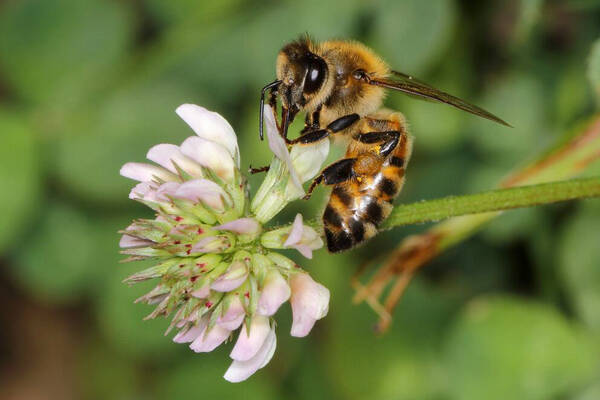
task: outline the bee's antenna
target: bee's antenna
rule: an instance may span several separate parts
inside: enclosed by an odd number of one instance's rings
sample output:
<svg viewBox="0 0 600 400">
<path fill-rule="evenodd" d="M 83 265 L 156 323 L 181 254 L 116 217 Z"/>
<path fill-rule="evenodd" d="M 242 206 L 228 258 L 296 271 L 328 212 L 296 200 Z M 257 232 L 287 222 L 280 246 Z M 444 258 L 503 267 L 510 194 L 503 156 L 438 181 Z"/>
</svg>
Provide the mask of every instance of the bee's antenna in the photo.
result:
<svg viewBox="0 0 600 400">
<path fill-rule="evenodd" d="M 261 91 L 260 106 L 259 132 L 261 141 L 262 140 L 264 140 L 263 130 L 264 112 L 264 103 L 265 95 L 266 91 L 273 88 L 278 87 L 281 82 L 281 80 L 276 80 L 272 82 L 263 87 Z"/>
</svg>

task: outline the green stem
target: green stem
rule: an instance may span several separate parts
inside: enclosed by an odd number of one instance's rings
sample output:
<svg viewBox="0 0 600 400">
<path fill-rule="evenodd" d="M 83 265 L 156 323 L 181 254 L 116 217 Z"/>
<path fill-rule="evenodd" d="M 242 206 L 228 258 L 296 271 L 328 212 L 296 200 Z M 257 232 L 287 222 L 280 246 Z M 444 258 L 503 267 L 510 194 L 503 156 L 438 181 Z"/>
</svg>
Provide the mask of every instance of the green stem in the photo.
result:
<svg viewBox="0 0 600 400">
<path fill-rule="evenodd" d="M 397 206 L 381 228 L 385 229 L 411 224 L 436 221 L 452 217 L 459 216 L 527 207 L 576 199 L 600 196 L 600 177 L 553 182 L 549 183 L 495 190 L 476 194 L 460 196 L 454 196 L 433 200 Z"/>
</svg>

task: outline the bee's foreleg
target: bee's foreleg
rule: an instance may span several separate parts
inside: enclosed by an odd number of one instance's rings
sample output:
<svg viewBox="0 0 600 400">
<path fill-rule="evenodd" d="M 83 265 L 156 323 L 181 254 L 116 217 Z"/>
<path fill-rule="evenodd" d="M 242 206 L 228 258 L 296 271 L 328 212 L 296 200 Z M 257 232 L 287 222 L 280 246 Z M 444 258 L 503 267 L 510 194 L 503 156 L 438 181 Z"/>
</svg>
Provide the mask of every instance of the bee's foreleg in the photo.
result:
<svg viewBox="0 0 600 400">
<path fill-rule="evenodd" d="M 332 122 L 324 129 L 320 129 L 318 124 L 320 112 L 320 108 L 315 112 L 318 116 L 313 115 L 312 125 L 306 125 L 300 134 L 300 137 L 296 139 L 288 141 L 288 144 L 294 144 L 298 143 L 307 144 L 316 142 L 332 134 L 337 133 L 351 126 L 361 118 L 358 114 L 349 114 L 339 118 Z M 316 120 L 317 125 L 314 124 Z"/>
<path fill-rule="evenodd" d="M 353 158 L 346 158 L 329 165 L 315 178 L 309 187 L 307 193 L 302 199 L 308 200 L 311 196 L 316 186 L 322 183 L 326 185 L 332 185 L 347 181 L 348 180 L 355 176 L 354 165 L 357 159 Z"/>
<path fill-rule="evenodd" d="M 318 142 L 328 137 L 331 134 L 325 129 L 318 129 L 320 130 L 315 130 L 308 132 L 301 136 L 293 140 L 288 140 L 287 143 L 291 145 L 300 144 L 309 144 Z"/>
</svg>

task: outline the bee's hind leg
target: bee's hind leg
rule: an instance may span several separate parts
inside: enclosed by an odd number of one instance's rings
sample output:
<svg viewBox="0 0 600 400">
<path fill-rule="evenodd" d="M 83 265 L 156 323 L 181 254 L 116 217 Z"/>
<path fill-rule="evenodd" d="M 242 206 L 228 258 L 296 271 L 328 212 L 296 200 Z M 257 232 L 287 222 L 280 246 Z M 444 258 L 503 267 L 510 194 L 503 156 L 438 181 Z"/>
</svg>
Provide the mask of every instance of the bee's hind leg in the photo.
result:
<svg viewBox="0 0 600 400">
<path fill-rule="evenodd" d="M 372 144 L 378 146 L 378 151 L 380 156 L 385 157 L 391 154 L 398 144 L 401 136 L 401 132 L 393 130 L 392 131 L 374 132 L 360 133 L 354 136 L 353 139 L 361 143 L 366 144 Z"/>
</svg>

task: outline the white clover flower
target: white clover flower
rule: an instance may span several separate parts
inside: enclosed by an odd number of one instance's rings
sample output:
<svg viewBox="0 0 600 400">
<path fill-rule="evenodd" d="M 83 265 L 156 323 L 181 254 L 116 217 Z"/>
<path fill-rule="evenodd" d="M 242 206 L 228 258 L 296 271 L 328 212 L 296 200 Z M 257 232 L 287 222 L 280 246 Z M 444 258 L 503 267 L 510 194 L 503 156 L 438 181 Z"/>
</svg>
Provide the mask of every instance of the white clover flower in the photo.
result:
<svg viewBox="0 0 600 400">
<path fill-rule="evenodd" d="M 328 139 L 309 144 L 296 144 L 289 152 L 285 142 L 278 131 L 273 111 L 270 106 L 265 105 L 264 112 L 264 124 L 270 148 L 275 156 L 263 183 L 252 201 L 251 209 L 259 221 L 263 222 L 269 220 L 280 211 L 288 203 L 301 197 L 305 194 L 302 184 L 316 176 L 328 155 L 330 144 Z"/>
<path fill-rule="evenodd" d="M 232 363 L 223 377 L 232 382 L 243 381 L 269 362 L 276 348 L 274 315 L 285 302 L 290 301 L 293 313 L 292 336 L 306 336 L 317 319 L 326 316 L 330 293 L 288 258 L 272 250 L 292 247 L 310 259 L 313 250 L 323 247 L 323 242 L 315 230 L 304 224 L 299 214 L 292 225 L 268 231 L 262 226 L 284 206 L 302 190 L 301 184 L 317 172 L 316 164 L 329 149 L 322 144 L 288 153 L 286 146 L 278 147 L 277 141 L 270 140 L 271 147 L 277 155 L 273 163 L 280 164 L 277 180 L 272 175 L 267 185 L 278 190 L 261 194 L 263 203 L 255 199 L 252 203 L 258 212 L 250 212 L 246 182 L 239 169 L 240 161 L 238 144 L 234 131 L 224 118 L 199 106 L 187 104 L 179 107 L 176 112 L 198 135 L 186 139 L 181 145 L 159 144 L 149 150 L 147 158 L 157 164 L 127 163 L 121 169 L 121 175 L 140 182 L 131 190 L 129 197 L 152 208 L 156 214 L 155 219 L 137 219 L 123 231 L 120 243 L 122 253 L 130 256 L 129 260 L 155 259 L 157 264 L 126 279 L 129 284 L 157 278 L 157 286 L 136 301 L 157 305 L 148 317 L 173 316 L 168 330 L 179 329 L 172 341 L 187 344 L 195 352 L 210 352 L 237 334 L 237 339 L 230 354 Z"/>
</svg>

